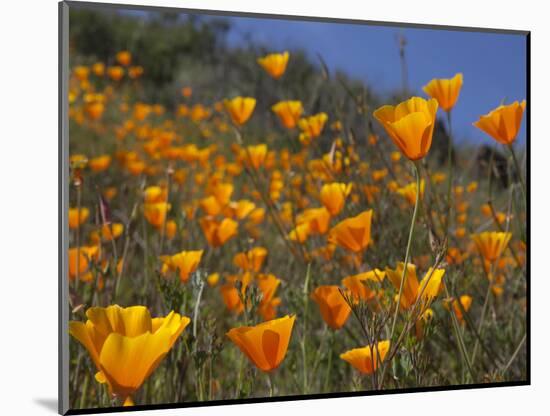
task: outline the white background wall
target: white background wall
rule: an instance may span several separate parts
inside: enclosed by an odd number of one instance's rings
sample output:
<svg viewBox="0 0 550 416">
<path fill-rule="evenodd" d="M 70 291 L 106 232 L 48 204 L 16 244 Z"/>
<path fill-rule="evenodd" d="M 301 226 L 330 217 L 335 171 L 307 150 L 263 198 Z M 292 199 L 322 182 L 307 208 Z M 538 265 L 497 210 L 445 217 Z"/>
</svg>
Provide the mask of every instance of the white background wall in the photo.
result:
<svg viewBox="0 0 550 416">
<path fill-rule="evenodd" d="M 57 199 L 57 107 L 57 2 L 53 0 L 2 1 L 0 16 L 0 343 L 0 415 L 39 415 L 55 413 L 57 390 Z M 222 413 L 226 416 L 295 414 L 302 412 L 321 414 L 351 413 L 392 415 L 400 413 L 410 415 L 442 414 L 448 416 L 490 413 L 499 415 L 548 414 L 550 364 L 550 273 L 548 265 L 549 199 L 550 134 L 548 109 L 549 81 L 550 30 L 545 2 L 494 0 L 475 1 L 409 0 L 375 1 L 340 0 L 332 2 L 284 0 L 264 2 L 249 0 L 224 1 L 220 0 L 134 0 L 139 4 L 195 8 L 348 18 L 389 21 L 532 30 L 532 136 L 532 387 L 522 387 L 279 403 L 191 409 L 146 413 L 152 415 L 213 415 Z"/>
</svg>

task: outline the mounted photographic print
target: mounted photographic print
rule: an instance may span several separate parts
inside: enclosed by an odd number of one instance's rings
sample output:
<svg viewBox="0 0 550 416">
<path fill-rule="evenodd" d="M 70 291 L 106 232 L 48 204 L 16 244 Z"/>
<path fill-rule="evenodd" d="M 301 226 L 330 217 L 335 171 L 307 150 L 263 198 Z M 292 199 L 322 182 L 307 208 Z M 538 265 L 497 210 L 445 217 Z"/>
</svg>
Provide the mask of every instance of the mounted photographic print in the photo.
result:
<svg viewBox="0 0 550 416">
<path fill-rule="evenodd" d="M 529 32 L 119 5 L 68 1 L 60 4 L 60 414 L 75 414 L 456 389 L 530 384 L 529 279 Z"/>
</svg>

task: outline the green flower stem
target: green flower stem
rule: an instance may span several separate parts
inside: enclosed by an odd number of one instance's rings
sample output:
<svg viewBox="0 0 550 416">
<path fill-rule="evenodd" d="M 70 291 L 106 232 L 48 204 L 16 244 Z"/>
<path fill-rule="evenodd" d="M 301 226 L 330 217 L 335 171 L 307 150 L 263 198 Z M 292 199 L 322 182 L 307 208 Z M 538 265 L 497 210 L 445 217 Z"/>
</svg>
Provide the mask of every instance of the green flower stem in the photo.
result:
<svg viewBox="0 0 550 416">
<path fill-rule="evenodd" d="M 475 362 L 476 357 L 479 345 L 479 341 L 482 335 L 483 327 L 485 320 L 486 315 L 491 293 L 491 281 L 489 280 L 491 275 L 489 275 L 488 278 L 489 281 L 485 298 L 480 319 L 477 330 L 480 338 L 477 338 L 474 347 L 472 354 L 471 363 Z M 492 266 L 491 271 L 492 273 Z"/>
<path fill-rule="evenodd" d="M 307 327 L 308 311 L 308 303 L 309 283 L 311 271 L 311 263 L 308 263 L 307 268 L 303 289 L 304 314 L 303 321 L 304 321 L 303 328 L 303 334 L 301 342 L 302 357 L 303 365 L 303 393 L 306 394 L 308 385 L 307 372 L 307 361 L 306 338 Z"/>
<path fill-rule="evenodd" d="M 521 188 L 523 196 L 524 201 L 526 201 L 526 188 L 518 161 L 513 147 L 511 143 L 508 147 L 512 156 L 513 161 L 517 174 Z"/>
<path fill-rule="evenodd" d="M 411 222 L 404 263 L 404 266 L 401 278 L 398 297 L 396 305 L 389 338 L 390 342 L 393 340 L 402 297 L 404 284 L 411 251 L 412 242 L 418 211 L 420 196 L 420 171 L 416 162 L 414 164 L 416 179 L 416 196 L 415 205 Z M 385 363 L 380 381 L 381 385 L 383 383 L 388 364 L 388 362 Z"/>
<path fill-rule="evenodd" d="M 463 360 L 466 365 L 473 382 L 475 382 L 475 378 L 472 366 L 467 353 L 464 341 L 462 332 L 460 329 L 455 313 L 453 306 L 451 305 L 450 309 L 451 319 L 457 342 Z M 444 284 L 445 294 L 446 298 L 451 298 L 446 284 Z"/>
<path fill-rule="evenodd" d="M 452 154 L 453 146 L 452 130 L 451 115 L 451 111 L 447 111 L 447 118 L 449 133 L 448 158 L 447 198 L 447 216 L 445 222 L 445 237 L 448 237 L 452 206 L 452 194 L 453 172 L 453 165 L 452 161 L 453 153 Z"/>
</svg>

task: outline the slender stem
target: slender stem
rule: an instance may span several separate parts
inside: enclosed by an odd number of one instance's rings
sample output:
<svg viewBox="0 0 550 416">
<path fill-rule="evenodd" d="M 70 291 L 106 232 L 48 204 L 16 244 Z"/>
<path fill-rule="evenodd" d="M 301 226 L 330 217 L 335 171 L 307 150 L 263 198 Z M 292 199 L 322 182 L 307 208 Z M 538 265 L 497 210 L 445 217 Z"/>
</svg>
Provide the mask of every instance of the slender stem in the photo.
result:
<svg viewBox="0 0 550 416">
<path fill-rule="evenodd" d="M 236 386 L 235 398 L 239 398 L 242 384 L 243 368 L 244 367 L 243 356 L 241 353 L 239 359 L 238 372 L 238 376 Z"/>
<path fill-rule="evenodd" d="M 447 238 L 449 229 L 451 215 L 452 205 L 452 194 L 453 172 L 453 143 L 452 132 L 451 113 L 450 109 L 447 113 L 448 131 L 449 140 L 448 147 L 448 166 L 447 189 L 447 216 L 445 222 L 446 226 L 445 235 Z"/>
<path fill-rule="evenodd" d="M 526 198 L 526 190 L 525 183 L 522 176 L 520 166 L 518 161 L 512 144 L 511 143 L 508 147 L 512 156 L 513 161 L 517 174 L 521 187 L 524 200 L 524 201 L 528 200 Z"/>
<path fill-rule="evenodd" d="M 272 376 L 270 372 L 268 372 L 266 373 L 268 385 L 269 391 L 269 397 L 273 397 L 274 390 L 273 387 Z"/>
<path fill-rule="evenodd" d="M 512 356 L 508 362 L 503 368 L 501 371 L 501 374 L 504 375 L 507 371 L 519 353 L 523 345 L 526 340 L 526 334 L 524 334 L 524 335 L 518 346 L 512 355 Z"/>
<path fill-rule="evenodd" d="M 75 293 L 78 289 L 80 277 L 80 224 L 81 202 L 81 188 L 82 184 L 81 182 L 76 186 L 77 198 L 77 217 L 76 240 L 76 260 L 75 283 Z"/>
<path fill-rule="evenodd" d="M 87 372 L 85 375 L 82 391 L 82 394 L 80 399 L 79 408 L 82 409 L 86 408 L 86 400 L 87 398 L 90 375 Z"/>
<path fill-rule="evenodd" d="M 477 330 L 481 338 L 482 334 L 482 331 L 484 323 L 489 302 L 490 298 L 491 290 L 491 283 L 489 280 L 485 298 L 480 319 Z M 471 363 L 475 362 L 475 360 L 479 345 L 479 338 L 477 338 L 473 348 Z"/>
<path fill-rule="evenodd" d="M 389 340 L 392 341 L 394 334 L 402 298 L 405 279 L 407 271 L 414 232 L 418 211 L 421 187 L 420 186 L 420 172 L 417 163 L 414 163 L 416 178 L 416 196 L 415 205 L 411 222 L 405 257 L 404 265 L 400 284 L 398 297 L 393 318 Z M 386 361 L 381 375 L 380 383 L 383 383 L 384 378 L 388 365 L 388 361 Z"/>
<path fill-rule="evenodd" d="M 459 349 L 461 353 L 463 359 L 466 364 L 467 368 L 472 379 L 472 381 L 475 381 L 475 378 L 472 366 L 467 353 L 464 341 L 462 332 L 458 323 L 455 312 L 453 307 L 451 305 L 450 309 L 451 319 L 453 326 Z M 446 284 L 444 284 L 445 294 L 446 298 L 451 298 Z M 460 299 L 457 300 L 460 302 Z"/>
<path fill-rule="evenodd" d="M 303 393 L 306 394 L 307 392 L 308 381 L 307 376 L 307 361 L 306 338 L 307 329 L 308 309 L 308 297 L 309 289 L 308 289 L 311 271 L 311 263 L 308 263 L 307 268 L 306 275 L 303 288 L 304 316 L 303 321 L 303 333 L 301 343 L 302 356 L 303 366 Z"/>
<path fill-rule="evenodd" d="M 327 392 L 329 390 L 327 390 L 329 385 L 332 367 L 332 357 L 333 353 L 334 339 L 335 331 L 330 331 L 330 341 L 328 351 L 328 361 L 326 371 L 324 384 L 323 388 L 323 392 Z"/>
<path fill-rule="evenodd" d="M 197 330 L 198 314 L 199 314 L 201 298 L 204 286 L 204 282 L 201 278 L 199 285 L 199 288 L 196 301 L 195 303 L 193 315 L 193 336 L 196 340 L 197 334 Z"/>
</svg>

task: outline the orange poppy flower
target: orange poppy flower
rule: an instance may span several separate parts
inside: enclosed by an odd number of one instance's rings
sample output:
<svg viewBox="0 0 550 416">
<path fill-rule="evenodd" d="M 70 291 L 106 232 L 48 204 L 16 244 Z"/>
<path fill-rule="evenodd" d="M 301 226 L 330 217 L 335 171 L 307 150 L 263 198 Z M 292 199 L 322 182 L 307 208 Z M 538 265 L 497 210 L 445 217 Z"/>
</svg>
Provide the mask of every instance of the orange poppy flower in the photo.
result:
<svg viewBox="0 0 550 416">
<path fill-rule="evenodd" d="M 355 300 L 361 300 L 366 301 L 371 300 L 375 296 L 375 292 L 367 285 L 367 281 L 378 283 L 381 283 L 386 274 L 383 270 L 375 269 L 370 271 L 346 277 L 342 280 L 342 284 L 351 292 Z"/>
<path fill-rule="evenodd" d="M 445 273 L 445 269 L 436 269 L 432 271 L 431 267 L 427 272 L 419 284 L 415 265 L 409 263 L 407 266 L 407 272 L 404 279 L 402 294 L 400 305 L 402 309 L 407 309 L 414 305 L 419 297 L 423 301 L 425 306 L 429 304 L 438 295 L 442 288 L 442 279 Z M 400 288 L 404 265 L 404 262 L 399 262 L 396 269 L 386 268 L 386 273 L 389 279 L 398 293 Z"/>
<path fill-rule="evenodd" d="M 328 230 L 330 224 L 331 216 L 329 211 L 324 207 L 318 208 L 312 208 L 304 210 L 301 214 L 296 217 L 297 224 L 307 224 L 307 229 L 308 233 L 315 234 L 325 234 Z"/>
<path fill-rule="evenodd" d="M 237 235 L 238 223 L 232 219 L 228 218 L 224 218 L 221 222 L 211 217 L 204 217 L 199 219 L 199 222 L 203 232 L 209 244 L 213 247 L 217 247 L 221 246 L 231 238 Z"/>
<path fill-rule="evenodd" d="M 248 121 L 252 114 L 254 110 L 256 103 L 256 98 L 238 96 L 230 100 L 228 99 L 224 100 L 224 105 L 232 120 L 235 124 L 240 126 L 244 124 Z"/>
<path fill-rule="evenodd" d="M 89 162 L 89 166 L 92 171 L 98 173 L 96 172 L 101 172 L 107 169 L 110 165 L 112 158 L 110 155 L 103 155 L 98 157 L 90 159 Z"/>
<path fill-rule="evenodd" d="M 102 237 L 104 241 L 110 241 L 119 237 L 123 233 L 124 229 L 124 225 L 120 223 L 113 223 L 109 224 L 105 224 L 101 227 L 101 231 Z"/>
<path fill-rule="evenodd" d="M 259 272 L 267 256 L 268 252 L 264 247 L 255 247 L 250 250 L 246 252 L 242 252 L 235 255 L 233 261 L 236 266 L 245 271 Z"/>
<path fill-rule="evenodd" d="M 148 203 L 144 204 L 144 215 L 148 222 L 155 228 L 160 229 L 163 225 L 166 220 L 167 213 L 171 208 L 171 204 L 164 202 L 158 202 L 156 203 Z"/>
<path fill-rule="evenodd" d="M 264 321 L 268 321 L 274 319 L 276 315 L 276 308 L 281 304 L 281 299 L 274 296 L 281 282 L 278 278 L 271 274 L 264 274 L 258 276 L 256 280 L 259 289 L 262 294 L 262 298 L 258 307 L 258 311 L 262 317 Z"/>
<path fill-rule="evenodd" d="M 231 340 L 250 360 L 257 368 L 265 372 L 269 372 L 279 367 L 285 357 L 291 336 L 295 319 L 294 315 L 288 316 L 264 322 L 252 327 L 245 326 L 232 329 L 226 334 Z"/>
<path fill-rule="evenodd" d="M 88 79 L 89 73 L 89 68 L 85 66 L 77 66 L 73 68 L 73 73 L 78 80 L 81 81 L 85 81 Z"/>
<path fill-rule="evenodd" d="M 258 64 L 273 78 L 276 79 L 280 78 L 284 73 L 286 69 L 288 63 L 289 57 L 289 53 L 286 51 L 282 53 L 273 53 L 257 59 Z"/>
<path fill-rule="evenodd" d="M 214 287 L 218 284 L 220 276 L 219 273 L 211 273 L 207 278 L 207 282 L 210 287 Z"/>
<path fill-rule="evenodd" d="M 257 205 L 253 202 L 245 199 L 234 202 L 230 202 L 228 208 L 228 216 L 234 217 L 238 219 L 238 220 L 242 220 L 250 215 L 255 209 Z"/>
<path fill-rule="evenodd" d="M 303 222 L 305 223 L 298 224 L 295 228 L 291 230 L 288 236 L 288 238 L 292 241 L 296 241 L 300 243 L 303 243 L 308 239 L 311 232 L 310 223 L 308 222 Z"/>
<path fill-rule="evenodd" d="M 380 123 L 384 128 L 394 143 L 406 157 L 413 161 L 419 160 L 426 156 L 431 146 L 438 104 L 436 99 L 425 100 L 419 97 L 413 97 L 408 100 L 401 103 L 396 106 L 385 105 L 376 110 L 373 115 Z"/>
<path fill-rule="evenodd" d="M 249 272 L 242 275 L 237 275 L 227 276 L 226 283 L 220 286 L 220 292 L 225 305 L 229 311 L 239 314 L 244 311 L 244 305 L 242 299 L 246 293 L 246 290 L 251 281 L 252 277 Z M 237 281 L 240 285 L 240 293 L 236 286 Z"/>
<path fill-rule="evenodd" d="M 413 182 L 397 189 L 396 190 L 397 193 L 402 196 L 407 200 L 409 204 L 414 205 L 416 201 L 417 187 L 416 182 Z M 425 181 L 422 179 L 420 182 L 420 199 L 422 199 L 424 194 L 425 185 Z"/>
<path fill-rule="evenodd" d="M 243 155 L 247 165 L 252 167 L 256 170 L 263 166 L 266 159 L 268 148 L 266 144 L 258 144 L 260 145 L 247 146 L 247 148 L 243 150 Z"/>
<path fill-rule="evenodd" d="M 505 250 L 512 236 L 512 234 L 508 232 L 487 232 L 489 231 L 477 234 L 473 234 L 471 237 L 484 259 L 492 263 L 498 259 Z"/>
<path fill-rule="evenodd" d="M 326 208 L 332 216 L 337 216 L 344 207 L 346 197 L 350 194 L 352 188 L 352 184 L 338 183 L 334 183 L 326 184 L 322 187 L 320 195 L 321 201 Z"/>
<path fill-rule="evenodd" d="M 169 272 L 173 272 L 179 270 L 179 276 L 181 281 L 185 283 L 189 279 L 189 275 L 197 270 L 203 254 L 203 250 L 196 250 L 192 251 L 183 251 L 170 256 L 161 256 L 160 258 L 163 263 L 162 271 L 163 275 L 167 274 Z"/>
<path fill-rule="evenodd" d="M 101 77 L 104 75 L 105 71 L 105 64 L 101 62 L 97 62 L 92 65 L 92 71 L 96 77 Z"/>
<path fill-rule="evenodd" d="M 80 210 L 77 208 L 69 208 L 68 219 L 70 229 L 75 229 L 79 227 L 88 219 L 89 215 L 89 209 L 85 207 L 81 207 Z"/>
<path fill-rule="evenodd" d="M 170 240 L 174 238 L 177 232 L 177 223 L 173 220 L 168 220 L 166 223 L 165 229 L 165 233 L 166 237 Z"/>
<path fill-rule="evenodd" d="M 122 308 L 117 305 L 113 305 L 106 308 L 93 307 L 86 310 L 87 322 L 70 321 L 69 326 L 69 331 L 87 350 L 98 371 L 95 377 L 98 382 L 107 384 L 111 393 L 118 397 L 128 405 L 133 403 L 131 397 L 155 370 L 173 346 L 182 332 L 190 322 L 189 318 L 173 312 L 164 317 L 152 318 L 148 309 L 143 306 L 134 306 L 126 308 Z"/>
<path fill-rule="evenodd" d="M 116 61 L 121 65 L 126 66 L 130 65 L 132 58 L 132 56 L 130 52 L 126 50 L 122 50 L 124 51 L 119 51 L 116 55 Z"/>
<path fill-rule="evenodd" d="M 165 187 L 155 186 L 150 186 L 145 189 L 144 193 L 144 197 L 145 203 L 151 204 L 154 203 L 159 203 L 166 202 L 167 198 L 167 190 Z"/>
<path fill-rule="evenodd" d="M 283 126 L 289 129 L 295 128 L 297 124 L 299 119 L 303 112 L 303 107 L 301 101 L 281 101 L 271 107 L 272 111 L 277 115 Z"/>
<path fill-rule="evenodd" d="M 458 299 L 454 299 L 452 302 L 453 309 L 456 316 L 460 324 L 464 324 L 464 317 L 460 305 L 461 304 L 463 309 L 467 312 L 470 308 L 473 300 L 471 296 L 467 295 L 463 295 Z M 446 302 L 442 305 L 448 310 L 450 310 L 450 305 L 449 307 L 450 302 Z M 460 300 L 460 304 L 459 303 Z"/>
<path fill-rule="evenodd" d="M 355 253 L 357 253 L 367 248 L 370 243 L 371 237 L 371 230 L 372 210 L 368 210 L 354 217 L 349 218 L 342 221 L 332 228 L 329 233 L 329 241 L 339 245 L 344 248 Z"/>
<path fill-rule="evenodd" d="M 299 129 L 310 138 L 315 138 L 321 135 L 323 129 L 328 117 L 326 113 L 319 113 L 314 115 L 300 119 L 298 122 Z"/>
<path fill-rule="evenodd" d="M 98 260 L 99 256 L 99 246 L 82 246 L 78 248 L 69 248 L 69 279 L 74 280 L 78 273 L 81 280 L 87 280 L 84 276 L 88 271 L 90 262 Z"/>
<path fill-rule="evenodd" d="M 123 68 L 119 66 L 108 67 L 107 72 L 108 76 L 114 81 L 120 81 L 124 75 L 124 68 Z"/>
<path fill-rule="evenodd" d="M 318 286 L 312 293 L 311 298 L 318 304 L 322 317 L 329 327 L 335 330 L 341 328 L 347 320 L 351 312 L 351 309 L 340 291 L 339 287 L 334 285 Z"/>
<path fill-rule="evenodd" d="M 455 105 L 459 95 L 463 82 L 463 77 L 462 73 L 457 73 L 452 79 L 432 79 L 428 84 L 423 87 L 424 92 L 431 97 L 436 99 L 439 105 L 444 111 L 449 112 Z"/>
<path fill-rule="evenodd" d="M 390 348 L 390 343 L 389 339 L 384 341 L 380 341 L 375 347 L 374 345 L 350 350 L 340 355 L 340 358 L 346 361 L 363 374 L 371 374 L 377 370 L 380 363 L 383 362 Z"/>
<path fill-rule="evenodd" d="M 524 110 L 525 110 L 526 104 L 525 99 L 520 103 L 517 101 L 508 105 L 501 105 L 489 113 L 480 117 L 478 121 L 472 124 L 486 133 L 498 142 L 507 145 L 513 143 L 516 138 L 520 128 Z"/>
</svg>

